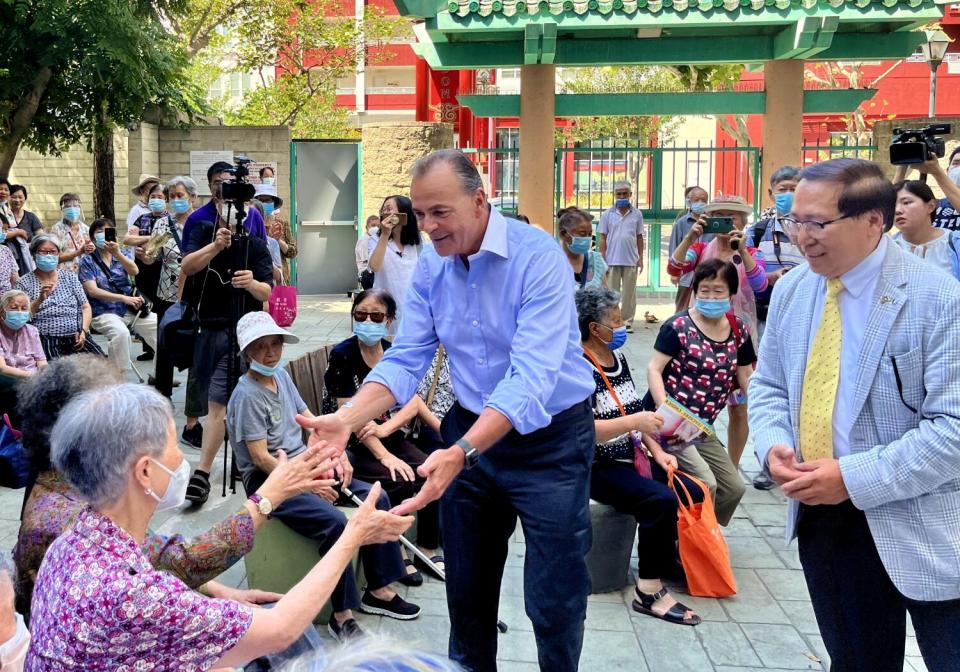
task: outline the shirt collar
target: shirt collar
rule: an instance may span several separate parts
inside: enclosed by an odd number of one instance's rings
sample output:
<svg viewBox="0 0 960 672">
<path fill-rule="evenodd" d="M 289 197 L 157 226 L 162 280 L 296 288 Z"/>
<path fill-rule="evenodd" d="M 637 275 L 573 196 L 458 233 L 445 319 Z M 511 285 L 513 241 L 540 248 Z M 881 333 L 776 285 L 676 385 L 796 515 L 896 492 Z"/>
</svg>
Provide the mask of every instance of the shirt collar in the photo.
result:
<svg viewBox="0 0 960 672">
<path fill-rule="evenodd" d="M 888 237 L 883 235 L 875 250 L 856 266 L 844 274 L 840 278 L 846 291 L 850 292 L 853 297 L 859 298 L 867 288 L 873 285 L 880 273 L 887 249 Z"/>
<path fill-rule="evenodd" d="M 128 566 L 132 573 L 151 571 L 151 565 L 132 536 L 113 522 L 110 518 L 96 511 L 90 507 L 86 507 L 78 516 L 73 530 L 77 535 L 86 539 L 109 554 L 114 556 Z"/>
<path fill-rule="evenodd" d="M 507 220 L 503 216 L 496 208 L 488 205 L 489 211 L 489 215 L 486 230 L 479 251 L 473 255 L 470 255 L 469 259 L 473 259 L 483 252 L 488 252 L 506 259 L 508 258 Z"/>
</svg>

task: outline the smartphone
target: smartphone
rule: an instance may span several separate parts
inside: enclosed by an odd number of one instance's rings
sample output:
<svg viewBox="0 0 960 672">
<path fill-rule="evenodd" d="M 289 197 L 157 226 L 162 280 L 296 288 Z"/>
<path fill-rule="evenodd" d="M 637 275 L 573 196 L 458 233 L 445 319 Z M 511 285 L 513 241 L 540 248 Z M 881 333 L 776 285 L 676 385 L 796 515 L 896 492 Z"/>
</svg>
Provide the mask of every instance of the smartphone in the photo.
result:
<svg viewBox="0 0 960 672">
<path fill-rule="evenodd" d="M 407 213 L 396 213 L 395 215 L 398 221 L 396 225 L 402 228 L 407 224 Z"/>
<path fill-rule="evenodd" d="M 104 237 L 106 242 L 117 242 L 117 234 L 115 228 L 106 228 L 104 231 Z"/>
<path fill-rule="evenodd" d="M 704 233 L 719 234 L 725 234 L 729 233 L 734 229 L 733 218 L 731 217 L 706 217 L 706 222 L 703 229 Z"/>
</svg>

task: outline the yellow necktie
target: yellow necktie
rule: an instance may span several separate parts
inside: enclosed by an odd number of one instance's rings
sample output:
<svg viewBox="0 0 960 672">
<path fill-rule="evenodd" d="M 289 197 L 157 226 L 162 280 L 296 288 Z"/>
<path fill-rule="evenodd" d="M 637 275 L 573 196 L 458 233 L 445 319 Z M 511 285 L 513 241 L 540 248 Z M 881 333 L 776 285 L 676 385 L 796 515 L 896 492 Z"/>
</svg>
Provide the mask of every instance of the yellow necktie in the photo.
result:
<svg viewBox="0 0 960 672">
<path fill-rule="evenodd" d="M 840 375 L 842 327 L 837 296 L 844 287 L 839 277 L 827 280 L 827 295 L 823 306 L 820 324 L 808 357 L 803 383 L 800 410 L 800 448 L 802 457 L 806 461 L 833 457 L 833 444 L 832 421 Z"/>
</svg>

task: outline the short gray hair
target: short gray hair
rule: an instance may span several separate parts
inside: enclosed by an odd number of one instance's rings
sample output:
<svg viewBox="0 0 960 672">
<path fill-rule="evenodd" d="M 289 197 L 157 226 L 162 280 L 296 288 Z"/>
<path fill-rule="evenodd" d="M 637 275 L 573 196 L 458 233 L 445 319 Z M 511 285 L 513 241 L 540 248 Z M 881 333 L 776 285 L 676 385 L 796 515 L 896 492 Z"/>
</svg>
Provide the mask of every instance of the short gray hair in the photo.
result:
<svg viewBox="0 0 960 672">
<path fill-rule="evenodd" d="M 13 583 L 16 584 L 16 567 L 12 560 L 10 553 L 4 550 L 0 550 L 0 575 L 7 574 Z"/>
<path fill-rule="evenodd" d="M 17 289 L 11 289 L 4 293 L 0 298 L 0 311 L 5 313 L 10 305 L 16 297 L 23 296 L 29 298 L 29 297 L 24 291 Z"/>
<path fill-rule="evenodd" d="M 460 150 L 452 149 L 443 149 L 431 153 L 417 160 L 411 169 L 411 176 L 414 181 L 423 177 L 439 164 L 447 164 L 453 169 L 459 180 L 464 191 L 469 194 L 473 194 L 478 190 L 484 190 L 483 182 L 480 175 L 472 161 Z"/>
<path fill-rule="evenodd" d="M 575 298 L 576 307 L 578 315 L 578 322 L 582 341 L 588 341 L 590 336 L 589 325 L 593 323 L 601 323 L 607 312 L 620 306 L 620 293 L 602 287 L 600 288 L 588 288 L 577 291 Z"/>
<path fill-rule="evenodd" d="M 190 196 L 196 196 L 198 188 L 196 182 L 190 176 L 179 175 L 170 179 L 165 186 L 168 191 L 176 186 L 183 186 Z"/>
<path fill-rule="evenodd" d="M 584 222 L 590 222 L 592 218 L 589 213 L 574 207 L 563 209 L 558 219 L 558 230 L 562 232 L 568 232 L 578 224 Z"/>
<path fill-rule="evenodd" d="M 131 465 L 143 455 L 159 458 L 168 444 L 173 418 L 170 402 L 153 388 L 136 384 L 122 384 L 83 393 L 65 407 L 51 433 L 51 459 L 53 464 L 82 496 L 96 506 L 114 502 L 124 494 Z"/>
<path fill-rule="evenodd" d="M 622 180 L 615 182 L 614 187 L 614 191 L 621 189 L 628 189 L 632 192 L 632 186 L 631 182 Z"/>
<path fill-rule="evenodd" d="M 49 234 L 40 234 L 42 235 L 35 236 L 30 243 L 30 250 L 32 254 L 36 254 L 37 250 L 43 242 L 49 242 L 55 245 L 58 250 L 62 252 L 62 247 L 60 241 L 55 237 Z"/>
<path fill-rule="evenodd" d="M 54 360 L 18 385 L 18 407 L 23 433 L 23 446 L 30 460 L 32 469 L 38 473 L 50 470 L 50 432 L 66 405 L 83 392 L 123 382 L 123 376 L 119 369 L 105 358 L 90 354 L 77 354 Z"/>
<path fill-rule="evenodd" d="M 402 672 L 410 670 L 421 670 L 425 672 L 463 672 L 463 668 L 445 656 L 415 650 L 410 645 L 379 635 L 372 635 L 350 641 L 342 646 L 328 648 L 318 654 L 307 655 L 281 668 L 282 672 L 304 672 L 315 669 L 315 664 L 321 660 L 323 672 L 368 672 L 373 669 L 382 672 Z"/>
</svg>

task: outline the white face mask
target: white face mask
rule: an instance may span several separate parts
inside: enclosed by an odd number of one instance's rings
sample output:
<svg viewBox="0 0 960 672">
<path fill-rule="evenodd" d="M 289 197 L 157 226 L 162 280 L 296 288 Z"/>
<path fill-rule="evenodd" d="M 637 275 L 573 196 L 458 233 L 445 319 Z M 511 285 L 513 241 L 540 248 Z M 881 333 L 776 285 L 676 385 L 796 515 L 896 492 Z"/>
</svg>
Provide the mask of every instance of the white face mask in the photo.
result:
<svg viewBox="0 0 960 672">
<path fill-rule="evenodd" d="M 21 669 L 30 643 L 30 635 L 20 614 L 15 614 L 16 618 L 16 629 L 13 637 L 0 645 L 0 668 L 5 669 Z"/>
<path fill-rule="evenodd" d="M 228 219 L 228 210 L 231 218 L 235 213 L 235 212 L 231 205 L 225 202 L 218 203 L 218 213 L 221 220 L 225 223 L 230 224 L 230 219 Z"/>
<path fill-rule="evenodd" d="M 189 462 L 184 458 L 181 462 L 176 471 L 172 471 L 157 460 L 150 458 L 155 464 L 170 475 L 170 480 L 163 496 L 159 496 L 151 489 L 147 489 L 146 493 L 155 499 L 159 503 L 155 511 L 159 512 L 169 510 L 181 506 L 185 501 L 185 497 L 191 474 Z"/>
<path fill-rule="evenodd" d="M 955 185 L 960 186 L 960 166 L 952 167 L 948 172 L 948 177 Z"/>
</svg>

